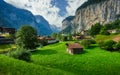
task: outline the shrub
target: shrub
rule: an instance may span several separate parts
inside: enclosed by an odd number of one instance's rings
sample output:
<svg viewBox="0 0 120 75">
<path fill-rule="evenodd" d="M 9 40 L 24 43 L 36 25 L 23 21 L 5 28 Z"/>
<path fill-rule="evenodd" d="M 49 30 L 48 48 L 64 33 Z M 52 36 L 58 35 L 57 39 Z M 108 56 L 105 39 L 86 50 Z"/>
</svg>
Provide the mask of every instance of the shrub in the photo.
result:
<svg viewBox="0 0 120 75">
<path fill-rule="evenodd" d="M 117 43 L 112 40 L 108 40 L 106 41 L 103 42 L 103 41 L 99 43 L 100 48 L 110 51 L 113 51 L 114 50 L 113 46 Z"/>
<path fill-rule="evenodd" d="M 88 39 L 91 44 L 96 44 L 96 41 L 92 39 Z"/>
<path fill-rule="evenodd" d="M 96 42 L 94 40 L 90 39 L 85 39 L 81 41 L 81 43 L 85 48 L 89 48 L 91 44 L 95 44 Z"/>
<path fill-rule="evenodd" d="M 115 50 L 120 50 L 120 41 L 116 43 L 113 47 Z"/>
<path fill-rule="evenodd" d="M 30 51 L 27 50 L 23 48 L 18 47 L 20 48 L 17 48 L 17 50 L 13 52 L 9 52 L 8 54 L 9 56 L 17 59 L 26 61 L 30 61 L 31 57 L 30 58 L 31 54 Z"/>
<path fill-rule="evenodd" d="M 105 35 L 110 35 L 110 34 L 107 30 L 101 29 L 100 34 Z"/>
<path fill-rule="evenodd" d="M 104 47 L 104 41 L 99 41 L 98 43 L 100 48 L 103 49 Z"/>
</svg>

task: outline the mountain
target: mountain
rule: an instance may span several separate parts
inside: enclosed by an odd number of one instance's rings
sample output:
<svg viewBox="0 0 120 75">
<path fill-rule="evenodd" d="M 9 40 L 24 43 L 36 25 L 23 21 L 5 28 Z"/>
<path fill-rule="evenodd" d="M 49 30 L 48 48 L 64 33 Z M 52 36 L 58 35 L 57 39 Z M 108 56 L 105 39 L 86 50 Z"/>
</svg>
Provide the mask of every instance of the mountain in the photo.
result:
<svg viewBox="0 0 120 75">
<path fill-rule="evenodd" d="M 120 19 L 120 16 L 117 15 L 120 15 L 120 0 L 89 0 L 86 2 L 76 10 L 75 17 L 72 21 L 73 23 L 73 28 L 71 28 L 70 29 L 70 24 L 68 24 L 72 22 L 70 20 L 69 23 L 65 25 L 63 22 L 63 26 L 69 27 L 69 28 L 64 29 L 63 31 L 65 31 L 67 29 L 73 30 L 75 33 L 75 31 L 80 32 L 82 30 L 89 30 L 87 29 L 91 28 L 92 24 L 93 26 L 94 24 L 100 22 L 98 23 L 104 24 L 115 21 L 116 19 Z"/>
<path fill-rule="evenodd" d="M 5 27 L 10 27 L 18 29 L 23 25 L 30 25 L 36 29 L 39 35 L 49 35 L 53 32 L 52 31 L 49 24 L 42 16 L 38 15 L 34 16 L 30 11 L 22 9 L 17 8 L 11 5 L 6 3 L 2 0 L 0 0 L 0 26 Z"/>
<path fill-rule="evenodd" d="M 56 25 L 50 25 L 51 28 L 53 32 L 57 33 L 61 31 L 61 27 L 57 27 Z"/>
<path fill-rule="evenodd" d="M 66 34 L 69 33 L 74 32 L 73 28 L 74 30 L 75 28 L 74 23 L 73 19 L 74 21 L 75 16 L 70 16 L 66 18 L 62 21 L 62 33 Z"/>
</svg>

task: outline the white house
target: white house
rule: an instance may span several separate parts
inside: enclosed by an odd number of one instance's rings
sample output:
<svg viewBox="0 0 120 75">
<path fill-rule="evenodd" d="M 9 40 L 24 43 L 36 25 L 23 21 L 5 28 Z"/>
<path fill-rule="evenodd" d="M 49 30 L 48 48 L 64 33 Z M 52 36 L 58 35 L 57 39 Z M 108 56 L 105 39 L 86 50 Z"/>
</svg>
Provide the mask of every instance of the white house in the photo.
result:
<svg viewBox="0 0 120 75">
<path fill-rule="evenodd" d="M 44 38 L 47 40 L 48 44 L 55 43 L 57 42 L 57 40 L 52 38 Z"/>
</svg>

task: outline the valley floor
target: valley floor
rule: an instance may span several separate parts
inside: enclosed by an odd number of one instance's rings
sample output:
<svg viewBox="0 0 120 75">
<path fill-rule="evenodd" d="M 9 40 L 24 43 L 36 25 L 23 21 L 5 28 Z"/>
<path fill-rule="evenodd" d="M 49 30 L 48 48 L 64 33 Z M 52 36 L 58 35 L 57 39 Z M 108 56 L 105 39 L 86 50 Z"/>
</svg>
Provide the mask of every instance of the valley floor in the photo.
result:
<svg viewBox="0 0 120 75">
<path fill-rule="evenodd" d="M 67 53 L 66 48 L 66 42 L 61 42 L 59 43 L 58 43 L 46 46 L 42 48 L 38 48 L 36 52 L 33 52 L 31 58 L 32 58 L 32 62 L 28 63 L 20 60 L 13 59 L 3 55 L 0 55 L 0 75 L 120 75 L 120 53 L 118 52 L 110 52 L 105 50 L 101 50 L 97 45 L 93 45 L 90 49 L 84 49 L 84 53 L 83 54 L 75 55 L 71 55 Z"/>
</svg>

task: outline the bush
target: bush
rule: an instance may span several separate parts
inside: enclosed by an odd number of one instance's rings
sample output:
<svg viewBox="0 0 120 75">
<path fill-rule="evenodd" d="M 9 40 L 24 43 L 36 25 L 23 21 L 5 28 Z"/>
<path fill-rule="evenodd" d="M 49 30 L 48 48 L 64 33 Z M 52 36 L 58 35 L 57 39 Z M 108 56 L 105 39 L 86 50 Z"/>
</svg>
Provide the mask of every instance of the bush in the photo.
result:
<svg viewBox="0 0 120 75">
<path fill-rule="evenodd" d="M 114 50 L 113 46 L 117 43 L 112 40 L 108 40 L 106 41 L 102 42 L 104 41 L 100 42 L 99 43 L 100 48 L 110 51 L 113 51 Z"/>
<path fill-rule="evenodd" d="M 100 48 L 103 49 L 104 47 L 104 41 L 101 41 L 98 43 Z"/>
<path fill-rule="evenodd" d="M 110 35 L 110 34 L 107 30 L 101 29 L 100 34 L 103 35 Z"/>
<path fill-rule="evenodd" d="M 85 39 L 81 41 L 81 44 L 86 48 L 88 48 L 92 45 L 90 44 L 95 44 L 96 42 L 94 40 L 90 39 Z"/>
<path fill-rule="evenodd" d="M 96 44 L 96 41 L 92 39 L 88 39 L 91 44 Z"/>
<path fill-rule="evenodd" d="M 30 51 L 27 50 L 23 48 L 18 47 L 20 48 L 17 48 L 17 50 L 13 52 L 9 52 L 8 54 L 9 56 L 20 60 L 29 61 L 31 60 L 31 56 L 30 58 L 31 54 Z"/>
<path fill-rule="evenodd" d="M 116 43 L 113 47 L 115 50 L 120 50 L 120 41 Z"/>
</svg>

